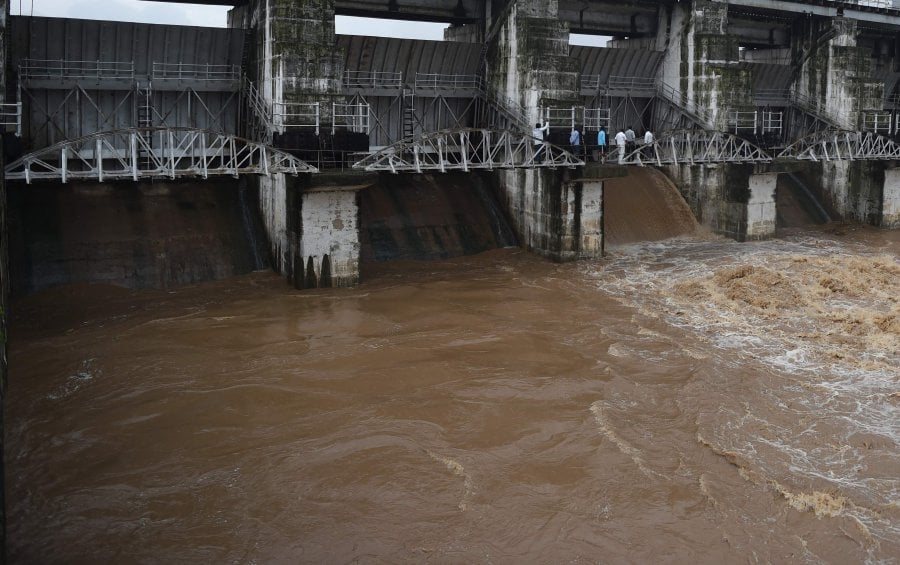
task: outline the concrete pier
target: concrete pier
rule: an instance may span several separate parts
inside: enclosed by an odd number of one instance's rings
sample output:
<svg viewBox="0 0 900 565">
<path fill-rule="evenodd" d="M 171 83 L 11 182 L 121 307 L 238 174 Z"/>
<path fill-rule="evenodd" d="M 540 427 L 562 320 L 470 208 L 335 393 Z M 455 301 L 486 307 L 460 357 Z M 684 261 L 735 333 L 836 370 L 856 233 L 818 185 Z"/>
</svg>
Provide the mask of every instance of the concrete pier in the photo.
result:
<svg viewBox="0 0 900 565">
<path fill-rule="evenodd" d="M 366 174 L 345 174 L 336 173 L 296 178 L 277 174 L 258 183 L 260 208 L 276 271 L 284 275 L 296 288 L 339 287 L 355 286 L 359 281 L 360 246 L 358 217 L 359 209 L 357 192 L 375 183 L 378 175 Z"/>
<path fill-rule="evenodd" d="M 890 168 L 885 170 L 881 213 L 881 219 L 880 223 L 881 227 L 895 229 L 900 228 L 900 169 L 896 168 Z"/>
</svg>

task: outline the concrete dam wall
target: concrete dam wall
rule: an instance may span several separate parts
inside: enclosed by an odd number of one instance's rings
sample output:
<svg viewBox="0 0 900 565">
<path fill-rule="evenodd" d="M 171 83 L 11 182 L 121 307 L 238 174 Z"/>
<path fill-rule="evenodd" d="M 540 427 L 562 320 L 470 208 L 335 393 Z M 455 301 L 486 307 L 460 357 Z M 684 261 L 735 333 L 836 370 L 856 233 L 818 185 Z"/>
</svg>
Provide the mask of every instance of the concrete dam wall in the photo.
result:
<svg viewBox="0 0 900 565">
<path fill-rule="evenodd" d="M 433 260 L 478 253 L 491 249 L 517 245 L 517 240 L 486 176 L 462 173 L 419 175 L 381 175 L 377 184 L 360 192 L 360 224 L 361 262 L 395 260 Z"/>
<path fill-rule="evenodd" d="M 204 182 L 103 183 L 27 185 L 10 185 L 8 190 L 11 280 L 13 293 L 25 293 L 57 285 L 80 282 L 103 283 L 135 288 L 163 288 L 228 277 L 268 267 L 263 234 L 259 223 L 254 191 L 240 188 L 238 180 L 226 179 Z"/>
<path fill-rule="evenodd" d="M 251 183 L 229 179 L 202 182 L 106 183 L 11 185 L 9 194 L 12 291 L 18 295 L 69 283 L 102 283 L 134 288 L 164 288 L 229 277 L 271 267 L 272 263 L 260 217 L 258 189 Z M 471 254 L 518 243 L 486 178 L 475 174 L 411 175 L 382 175 L 374 186 L 358 192 L 361 263 L 395 260 L 432 260 Z"/>
</svg>

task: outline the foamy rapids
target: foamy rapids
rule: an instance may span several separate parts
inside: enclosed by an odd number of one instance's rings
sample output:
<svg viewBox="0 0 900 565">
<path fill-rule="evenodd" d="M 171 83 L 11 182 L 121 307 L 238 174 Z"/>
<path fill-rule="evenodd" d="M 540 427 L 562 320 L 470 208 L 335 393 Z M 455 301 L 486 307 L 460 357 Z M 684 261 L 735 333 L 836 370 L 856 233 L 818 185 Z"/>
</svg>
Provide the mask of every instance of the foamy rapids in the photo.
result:
<svg viewBox="0 0 900 565">
<path fill-rule="evenodd" d="M 804 236 L 758 243 L 719 241 L 668 241 L 619 248 L 604 261 L 586 267 L 599 288 L 643 313 L 699 335 L 726 367 L 760 366 L 758 383 L 749 384 L 754 394 L 726 400 L 716 414 L 698 414 L 698 440 L 735 464 L 746 480 L 768 485 L 797 510 L 850 521 L 869 549 L 870 560 L 877 561 L 881 543 L 900 544 L 900 281 L 900 262 L 895 254 L 817 237 Z"/>
</svg>

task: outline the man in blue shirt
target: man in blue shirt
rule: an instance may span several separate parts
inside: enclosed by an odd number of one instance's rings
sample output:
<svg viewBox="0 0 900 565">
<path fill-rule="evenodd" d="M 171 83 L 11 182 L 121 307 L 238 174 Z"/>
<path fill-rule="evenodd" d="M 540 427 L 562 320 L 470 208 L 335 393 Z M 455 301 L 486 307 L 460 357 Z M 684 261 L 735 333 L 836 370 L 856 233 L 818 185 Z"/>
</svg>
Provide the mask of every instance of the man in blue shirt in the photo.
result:
<svg viewBox="0 0 900 565">
<path fill-rule="evenodd" d="M 604 127 L 601 126 L 597 136 L 598 153 L 597 158 L 600 162 L 605 162 L 607 141 L 607 134 Z"/>
<path fill-rule="evenodd" d="M 569 141 L 571 148 L 571 152 L 577 157 L 579 157 L 581 153 L 581 133 L 577 128 L 573 127 L 572 132 L 571 130 Z"/>
</svg>

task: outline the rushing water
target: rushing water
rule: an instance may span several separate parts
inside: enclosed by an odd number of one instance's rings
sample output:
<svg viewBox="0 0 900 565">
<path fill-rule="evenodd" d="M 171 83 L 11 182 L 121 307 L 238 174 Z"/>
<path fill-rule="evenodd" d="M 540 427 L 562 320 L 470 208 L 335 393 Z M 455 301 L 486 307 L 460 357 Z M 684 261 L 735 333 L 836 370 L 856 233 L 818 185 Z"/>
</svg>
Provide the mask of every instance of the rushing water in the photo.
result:
<svg viewBox="0 0 900 565">
<path fill-rule="evenodd" d="M 859 229 L 808 231 L 764 243 L 682 240 L 618 247 L 603 260 L 556 265 L 514 248 L 433 263 L 394 263 L 367 269 L 364 284 L 353 290 L 296 291 L 273 274 L 263 273 L 166 292 L 74 285 L 34 295 L 14 304 L 6 429 L 10 554 L 13 562 L 458 563 L 705 562 L 900 563 L 900 233 Z"/>
</svg>

